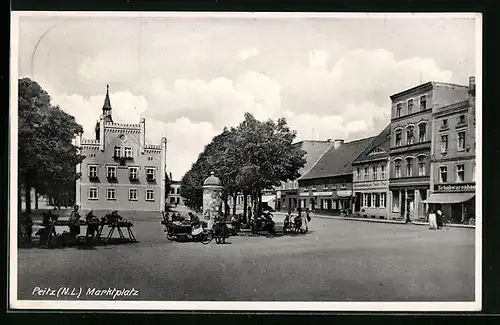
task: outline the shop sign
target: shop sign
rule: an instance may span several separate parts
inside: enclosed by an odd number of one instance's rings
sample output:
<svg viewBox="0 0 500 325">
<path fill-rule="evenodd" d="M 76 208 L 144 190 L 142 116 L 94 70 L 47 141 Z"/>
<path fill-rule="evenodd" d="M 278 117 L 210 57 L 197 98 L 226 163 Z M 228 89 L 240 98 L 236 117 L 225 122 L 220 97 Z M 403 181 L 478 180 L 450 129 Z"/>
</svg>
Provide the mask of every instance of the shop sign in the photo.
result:
<svg viewBox="0 0 500 325">
<path fill-rule="evenodd" d="M 309 193 L 310 192 L 302 192 L 304 193 L 300 193 L 300 197 L 306 197 L 310 196 Z"/>
<path fill-rule="evenodd" d="M 468 192 L 475 191 L 475 183 L 464 183 L 460 184 L 446 184 L 434 185 L 434 191 L 437 192 Z"/>
<path fill-rule="evenodd" d="M 333 192 L 331 191 L 321 191 L 317 192 L 315 192 L 314 191 L 313 196 L 332 196 L 333 194 Z"/>
<path fill-rule="evenodd" d="M 353 189 L 356 190 L 372 189 L 377 188 L 387 188 L 388 186 L 388 181 L 373 181 L 375 182 L 370 182 L 354 183 L 353 185 Z"/>
<path fill-rule="evenodd" d="M 338 196 L 341 197 L 348 197 L 352 196 L 352 190 L 338 190 L 337 193 Z"/>
</svg>

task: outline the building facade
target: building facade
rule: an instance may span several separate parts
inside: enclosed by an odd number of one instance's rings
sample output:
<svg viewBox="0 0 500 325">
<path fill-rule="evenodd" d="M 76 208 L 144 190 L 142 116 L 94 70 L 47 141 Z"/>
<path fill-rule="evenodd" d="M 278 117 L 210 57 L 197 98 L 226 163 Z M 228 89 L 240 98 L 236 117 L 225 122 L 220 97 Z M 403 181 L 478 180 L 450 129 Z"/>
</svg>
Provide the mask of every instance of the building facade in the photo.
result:
<svg viewBox="0 0 500 325">
<path fill-rule="evenodd" d="M 468 223 L 471 219 L 475 219 L 475 164 L 476 152 L 475 129 L 475 77 L 469 77 L 468 98 L 464 101 L 441 107 L 434 108 L 432 129 L 433 139 L 431 162 L 431 195 L 426 202 L 442 210 L 444 214 L 451 217 L 453 223 Z"/>
<path fill-rule="evenodd" d="M 167 204 L 171 207 L 173 207 L 184 206 L 184 202 L 180 192 L 181 185 L 181 181 L 177 181 L 171 180 L 170 187 L 170 191 L 168 195 L 167 196 Z"/>
<path fill-rule="evenodd" d="M 276 189 L 276 209 L 279 211 L 294 211 L 300 206 L 299 189 L 299 183 L 297 179 L 286 182 L 282 182 L 281 186 Z M 295 145 L 306 152 L 305 158 L 307 163 L 298 171 L 301 176 L 307 174 L 322 155 L 335 144 L 331 139 L 325 141 L 308 140 L 297 142 Z"/>
<path fill-rule="evenodd" d="M 348 210 L 352 210 L 354 206 L 353 183 L 353 168 L 352 163 L 366 147 L 370 144 L 374 137 L 371 137 L 346 143 L 342 140 L 335 140 L 333 146 L 328 149 L 314 165 L 311 170 L 299 179 L 299 203 L 301 208 L 310 210 L 319 213 L 334 214 L 343 209 Z"/>
<path fill-rule="evenodd" d="M 432 129 L 432 115 L 434 109 L 466 100 L 468 87 L 452 84 L 433 82 L 428 82 L 394 95 L 390 96 L 392 102 L 391 117 L 390 170 L 389 188 L 391 193 L 389 199 L 391 219 L 400 219 L 408 221 L 425 219 L 426 208 L 423 202 L 427 199 L 430 193 L 430 172 Z"/>
<path fill-rule="evenodd" d="M 155 211 L 162 211 L 165 206 L 165 173 L 166 151 L 166 138 L 162 138 L 162 144 L 146 144 L 145 132 L 146 128 L 145 119 L 141 118 L 139 124 L 127 124 L 115 123 L 112 118 L 112 110 L 108 87 L 101 115 L 95 129 L 95 139 L 84 139 L 79 135 L 76 145 L 81 155 L 85 157 L 82 163 L 77 166 L 77 172 L 80 176 L 76 184 L 76 204 L 80 206 L 82 210 Z"/>
<path fill-rule="evenodd" d="M 353 162 L 353 188 L 355 200 L 354 205 L 354 214 L 364 218 L 387 219 L 389 215 L 388 201 L 389 191 L 389 164 L 390 134 L 391 129 L 389 124 Z"/>
</svg>

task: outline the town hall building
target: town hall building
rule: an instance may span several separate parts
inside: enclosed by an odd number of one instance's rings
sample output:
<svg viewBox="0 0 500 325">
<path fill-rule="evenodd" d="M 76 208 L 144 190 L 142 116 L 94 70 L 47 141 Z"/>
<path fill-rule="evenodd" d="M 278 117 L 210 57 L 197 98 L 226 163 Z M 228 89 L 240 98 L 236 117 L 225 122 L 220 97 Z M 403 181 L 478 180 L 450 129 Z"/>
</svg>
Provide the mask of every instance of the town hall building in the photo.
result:
<svg viewBox="0 0 500 325">
<path fill-rule="evenodd" d="M 125 124 L 113 122 L 112 109 L 108 85 L 101 114 L 95 128 L 95 139 L 77 138 L 76 145 L 81 154 L 85 157 L 81 164 L 77 165 L 77 172 L 80 177 L 76 183 L 76 203 L 82 210 L 127 211 L 163 211 L 165 206 L 165 192 L 166 137 L 161 139 L 161 144 L 146 144 L 146 119 L 141 118 L 139 124 Z"/>
</svg>

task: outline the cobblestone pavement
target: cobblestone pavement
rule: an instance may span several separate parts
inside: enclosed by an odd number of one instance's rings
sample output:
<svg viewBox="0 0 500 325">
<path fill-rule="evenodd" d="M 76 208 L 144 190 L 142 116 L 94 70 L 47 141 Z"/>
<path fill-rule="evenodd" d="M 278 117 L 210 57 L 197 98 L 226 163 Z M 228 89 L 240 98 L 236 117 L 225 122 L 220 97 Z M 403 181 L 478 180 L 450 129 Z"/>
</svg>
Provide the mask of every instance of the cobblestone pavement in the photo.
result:
<svg viewBox="0 0 500 325">
<path fill-rule="evenodd" d="M 103 289 L 114 288 L 135 288 L 139 296 L 127 298 L 137 300 L 230 300 L 249 301 L 264 300 L 297 301 L 472 301 L 474 297 L 474 229 L 431 230 L 421 226 L 394 224 L 370 223 L 331 219 L 313 219 L 310 225 L 310 232 L 305 235 L 268 237 L 234 236 L 227 245 L 170 242 L 166 239 L 159 219 L 149 220 L 140 219 L 135 222 L 134 231 L 139 243 L 131 244 L 102 246 L 91 249 L 20 249 L 18 256 L 18 299 L 49 299 L 32 295 L 34 288 L 58 288 L 62 286 Z M 100 297 L 83 297 L 79 299 L 96 299 Z M 279 225 L 282 221 L 281 216 L 276 216 Z"/>
</svg>

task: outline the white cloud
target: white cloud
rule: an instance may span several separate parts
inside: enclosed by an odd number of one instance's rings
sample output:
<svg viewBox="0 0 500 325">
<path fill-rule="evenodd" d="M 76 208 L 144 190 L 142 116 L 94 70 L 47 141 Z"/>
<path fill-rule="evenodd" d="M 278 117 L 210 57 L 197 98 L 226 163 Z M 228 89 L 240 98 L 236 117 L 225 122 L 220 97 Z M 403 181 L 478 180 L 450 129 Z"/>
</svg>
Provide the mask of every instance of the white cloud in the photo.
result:
<svg viewBox="0 0 500 325">
<path fill-rule="evenodd" d="M 329 56 L 327 52 L 323 50 L 315 50 L 309 52 L 309 64 L 311 68 L 326 68 L 327 63 L 329 59 Z"/>
<path fill-rule="evenodd" d="M 253 47 L 249 47 L 242 50 L 238 53 L 238 58 L 243 61 L 246 61 L 250 58 L 255 56 L 259 54 L 259 52 L 257 48 Z"/>
</svg>

